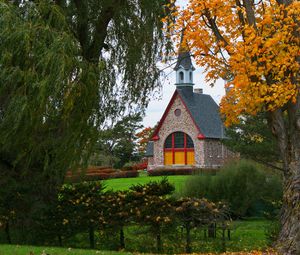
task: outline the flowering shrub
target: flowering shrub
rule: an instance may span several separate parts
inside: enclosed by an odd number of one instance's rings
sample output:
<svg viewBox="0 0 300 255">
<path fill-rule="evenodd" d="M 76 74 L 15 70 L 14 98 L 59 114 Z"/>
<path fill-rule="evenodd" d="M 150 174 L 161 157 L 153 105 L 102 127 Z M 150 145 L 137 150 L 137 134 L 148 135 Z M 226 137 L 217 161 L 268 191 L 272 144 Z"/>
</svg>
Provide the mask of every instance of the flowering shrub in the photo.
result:
<svg viewBox="0 0 300 255">
<path fill-rule="evenodd" d="M 136 163 L 131 162 L 126 164 L 122 167 L 123 172 L 124 171 L 128 171 L 132 170 L 134 171 L 147 169 L 148 163 L 147 159 L 145 160 L 140 161 L 142 162 Z"/>
<path fill-rule="evenodd" d="M 148 165 L 148 161 L 147 160 L 143 160 L 145 161 L 135 164 L 132 166 L 133 170 L 142 170 L 147 169 Z"/>
</svg>

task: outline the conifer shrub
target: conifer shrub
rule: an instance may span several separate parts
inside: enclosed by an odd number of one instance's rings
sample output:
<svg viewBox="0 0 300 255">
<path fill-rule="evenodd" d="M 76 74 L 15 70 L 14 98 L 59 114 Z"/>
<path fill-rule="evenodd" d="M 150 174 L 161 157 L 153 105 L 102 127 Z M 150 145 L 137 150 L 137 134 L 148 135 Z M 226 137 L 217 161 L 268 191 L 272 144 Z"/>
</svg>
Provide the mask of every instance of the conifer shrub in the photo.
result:
<svg viewBox="0 0 300 255">
<path fill-rule="evenodd" d="M 139 193 L 142 195 L 163 196 L 172 194 L 175 190 L 175 189 L 174 185 L 170 183 L 166 177 L 164 177 L 161 181 L 157 182 L 158 181 L 152 181 L 144 185 L 140 184 L 134 185 L 131 186 L 129 190 L 133 192 Z"/>
</svg>

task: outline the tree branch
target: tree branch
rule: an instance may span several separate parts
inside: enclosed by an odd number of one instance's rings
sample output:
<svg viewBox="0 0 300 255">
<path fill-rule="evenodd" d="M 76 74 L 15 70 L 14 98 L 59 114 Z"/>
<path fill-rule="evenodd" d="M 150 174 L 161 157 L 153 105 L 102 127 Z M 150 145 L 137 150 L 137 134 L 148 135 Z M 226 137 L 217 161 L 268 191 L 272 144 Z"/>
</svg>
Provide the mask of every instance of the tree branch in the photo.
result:
<svg viewBox="0 0 300 255">
<path fill-rule="evenodd" d="M 238 0 L 236 0 L 236 4 L 240 9 L 238 11 L 238 16 L 242 27 L 241 32 L 242 30 L 242 36 L 245 42 L 244 26 L 245 28 L 245 18 L 242 11 L 241 10 L 242 7 L 240 1 Z"/>
<path fill-rule="evenodd" d="M 256 158 L 252 158 L 253 160 L 259 163 L 266 165 L 266 166 L 280 171 L 283 172 L 285 171 L 284 168 L 279 167 L 275 165 L 273 165 L 273 164 L 263 160 Z"/>
<path fill-rule="evenodd" d="M 87 1 L 75 0 L 74 1 L 77 11 L 77 22 L 76 33 L 80 44 L 82 49 L 82 54 L 84 57 L 88 57 L 87 56 L 89 45 L 88 26 L 88 10 Z"/>
<path fill-rule="evenodd" d="M 100 53 L 105 44 L 104 43 L 105 40 L 107 35 L 107 29 L 110 22 L 114 16 L 116 12 L 116 7 L 121 8 L 120 5 L 121 5 L 123 0 L 114 0 L 116 1 L 112 1 L 110 5 L 106 6 L 101 12 L 97 21 L 95 30 L 93 34 L 92 41 L 88 50 L 88 60 L 92 62 L 98 62 L 99 60 Z"/>
<path fill-rule="evenodd" d="M 208 9 L 206 9 L 204 14 L 208 21 L 209 26 L 213 32 L 215 36 L 217 41 L 222 41 L 224 44 L 224 48 L 229 45 L 228 43 L 222 35 L 217 25 L 215 20 L 212 18 L 210 13 Z M 230 56 L 231 54 L 231 52 L 227 50 L 227 52 Z"/>
<path fill-rule="evenodd" d="M 255 19 L 255 15 L 253 7 L 253 0 L 244 0 L 244 6 L 246 10 L 247 20 L 250 26 L 252 26 L 257 30 L 256 20 Z"/>
</svg>

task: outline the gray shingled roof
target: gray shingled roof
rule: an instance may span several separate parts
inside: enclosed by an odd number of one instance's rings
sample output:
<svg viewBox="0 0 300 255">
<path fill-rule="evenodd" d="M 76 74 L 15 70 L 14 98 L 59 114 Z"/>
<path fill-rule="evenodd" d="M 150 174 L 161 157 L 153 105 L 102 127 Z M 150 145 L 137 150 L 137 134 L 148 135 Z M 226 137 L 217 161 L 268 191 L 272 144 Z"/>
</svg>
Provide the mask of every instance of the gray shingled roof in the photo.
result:
<svg viewBox="0 0 300 255">
<path fill-rule="evenodd" d="M 194 66 L 192 64 L 190 52 L 184 51 L 183 52 L 179 52 L 179 53 L 176 66 L 175 65 L 174 69 L 176 72 L 181 66 L 184 69 L 188 70 L 189 69 L 195 70 Z"/>
<path fill-rule="evenodd" d="M 221 120 L 219 111 L 219 107 L 210 95 L 195 93 L 192 92 L 192 89 L 182 88 L 184 89 L 176 88 L 179 94 L 188 108 L 196 124 L 200 130 L 203 135 L 207 138 L 225 138 L 224 126 Z"/>
<path fill-rule="evenodd" d="M 153 149 L 154 151 L 153 146 L 154 145 L 153 141 L 149 141 L 146 148 L 146 152 L 145 156 L 148 157 L 153 157 Z"/>
</svg>

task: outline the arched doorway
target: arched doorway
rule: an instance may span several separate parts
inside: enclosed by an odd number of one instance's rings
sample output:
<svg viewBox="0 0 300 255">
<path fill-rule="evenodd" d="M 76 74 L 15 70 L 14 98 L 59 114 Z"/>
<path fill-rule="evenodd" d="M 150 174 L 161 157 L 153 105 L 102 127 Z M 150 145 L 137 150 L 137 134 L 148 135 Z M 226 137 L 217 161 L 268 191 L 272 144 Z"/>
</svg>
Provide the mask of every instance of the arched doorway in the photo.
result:
<svg viewBox="0 0 300 255">
<path fill-rule="evenodd" d="M 193 141 L 190 136 L 183 132 L 175 132 L 171 134 L 170 134 L 165 141 L 164 146 L 164 164 L 167 165 L 172 165 L 176 164 L 185 165 L 194 165 L 195 163 L 194 150 L 194 145 Z"/>
</svg>

